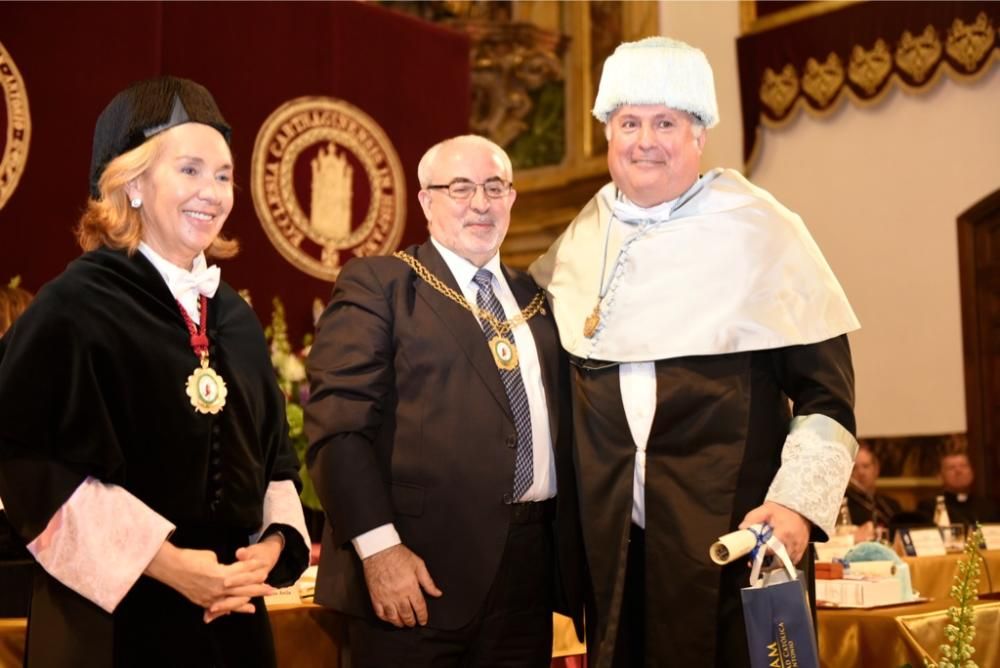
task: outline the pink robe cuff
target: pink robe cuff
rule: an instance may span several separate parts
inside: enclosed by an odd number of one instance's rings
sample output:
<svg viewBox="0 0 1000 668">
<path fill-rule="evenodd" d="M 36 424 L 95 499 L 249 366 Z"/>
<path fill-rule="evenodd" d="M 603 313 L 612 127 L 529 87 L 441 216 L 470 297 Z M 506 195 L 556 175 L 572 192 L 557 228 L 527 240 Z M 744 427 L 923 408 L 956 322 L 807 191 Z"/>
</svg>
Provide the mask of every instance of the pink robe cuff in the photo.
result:
<svg viewBox="0 0 1000 668">
<path fill-rule="evenodd" d="M 43 568 L 58 581 L 111 614 L 146 569 L 175 526 L 120 486 L 103 483 L 89 476 L 50 519 L 44 531 L 28 544 L 28 549 Z"/>
<path fill-rule="evenodd" d="M 312 546 L 306 526 L 301 502 L 294 483 L 288 480 L 270 482 L 266 491 L 263 507 L 263 518 L 260 531 L 250 537 L 252 543 L 257 542 L 266 530 L 273 524 L 280 524 L 292 527 L 302 537 L 304 546 L 308 549 Z"/>
</svg>

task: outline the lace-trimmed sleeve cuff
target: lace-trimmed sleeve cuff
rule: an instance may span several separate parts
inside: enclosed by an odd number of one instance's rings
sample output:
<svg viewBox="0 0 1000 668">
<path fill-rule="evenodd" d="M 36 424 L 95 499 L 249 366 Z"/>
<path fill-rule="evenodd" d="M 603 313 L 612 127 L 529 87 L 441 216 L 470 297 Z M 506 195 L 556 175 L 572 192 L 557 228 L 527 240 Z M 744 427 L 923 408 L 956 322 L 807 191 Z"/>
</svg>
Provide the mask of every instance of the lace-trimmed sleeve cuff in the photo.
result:
<svg viewBox="0 0 1000 668">
<path fill-rule="evenodd" d="M 857 442 L 850 432 L 833 419 L 820 413 L 793 418 L 782 452 L 782 463 L 768 491 L 766 500 L 778 503 L 797 512 L 810 521 L 820 533 L 818 540 L 824 541 L 832 534 L 838 509 L 849 480 L 858 447 Z"/>
</svg>

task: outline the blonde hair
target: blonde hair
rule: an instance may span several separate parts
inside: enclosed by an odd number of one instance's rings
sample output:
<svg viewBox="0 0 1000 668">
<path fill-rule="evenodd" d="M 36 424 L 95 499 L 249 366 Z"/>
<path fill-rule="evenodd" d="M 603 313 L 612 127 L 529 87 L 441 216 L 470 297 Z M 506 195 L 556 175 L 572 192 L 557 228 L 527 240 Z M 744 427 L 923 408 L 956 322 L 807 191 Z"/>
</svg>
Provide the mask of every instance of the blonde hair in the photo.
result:
<svg viewBox="0 0 1000 668">
<path fill-rule="evenodd" d="M 75 231 L 78 243 L 85 252 L 104 246 L 114 249 L 125 249 L 129 255 L 135 252 L 142 238 L 142 221 L 139 210 L 131 207 L 126 186 L 146 172 L 155 161 L 161 150 L 163 134 L 158 134 L 136 148 L 120 155 L 107 164 L 97 185 L 102 196 L 98 199 L 90 198 Z M 226 238 L 219 234 L 205 251 L 206 255 L 217 258 L 229 258 L 238 254 L 239 246 L 238 241 Z"/>
<path fill-rule="evenodd" d="M 19 287 L 13 281 L 9 284 L 0 286 L 0 335 L 3 335 L 12 325 L 17 318 L 27 307 L 33 297 L 32 293 Z"/>
</svg>

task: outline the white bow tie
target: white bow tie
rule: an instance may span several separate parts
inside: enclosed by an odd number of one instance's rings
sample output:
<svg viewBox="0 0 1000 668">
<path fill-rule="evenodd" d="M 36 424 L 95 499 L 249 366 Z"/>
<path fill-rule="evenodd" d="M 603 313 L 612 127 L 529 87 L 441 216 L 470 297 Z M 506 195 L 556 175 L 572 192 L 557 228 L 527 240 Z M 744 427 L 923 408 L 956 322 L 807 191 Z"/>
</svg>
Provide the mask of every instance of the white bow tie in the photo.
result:
<svg viewBox="0 0 1000 668">
<path fill-rule="evenodd" d="M 220 282 L 220 269 L 217 264 L 182 274 L 176 277 L 172 286 L 178 294 L 183 294 L 188 291 L 195 290 L 199 294 L 204 295 L 209 298 L 214 297 Z"/>
</svg>

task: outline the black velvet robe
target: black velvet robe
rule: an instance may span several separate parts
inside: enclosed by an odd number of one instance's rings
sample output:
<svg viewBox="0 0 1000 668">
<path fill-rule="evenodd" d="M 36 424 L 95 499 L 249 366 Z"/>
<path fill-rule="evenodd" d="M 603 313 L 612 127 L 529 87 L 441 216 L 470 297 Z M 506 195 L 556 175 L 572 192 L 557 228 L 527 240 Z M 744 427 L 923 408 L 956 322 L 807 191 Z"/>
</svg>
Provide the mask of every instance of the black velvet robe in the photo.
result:
<svg viewBox="0 0 1000 668">
<path fill-rule="evenodd" d="M 154 266 L 143 255 L 103 249 L 85 254 L 47 285 L 0 343 L 0 493 L 12 524 L 29 542 L 45 528 L 50 518 L 87 476 L 123 487 L 178 527 L 170 539 L 176 546 L 214 550 L 221 562 L 234 562 L 234 554 L 261 525 L 264 494 L 270 481 L 297 479 L 298 460 L 288 441 L 283 397 L 277 386 L 263 332 L 252 310 L 231 287 L 223 283 L 207 308 L 211 364 L 229 386 L 225 408 L 215 416 L 196 413 L 185 391 L 187 377 L 198 364 L 178 305 Z M 273 665 L 273 647 L 262 600 L 255 615 L 232 614 L 207 626 L 201 622 L 202 610 L 168 587 L 143 576 L 111 615 L 38 569 L 30 617 L 27 653 L 30 666 L 187 665 Z M 293 529 L 274 524 L 285 535 L 286 547 L 270 578 L 271 584 L 290 584 L 308 564 L 308 548 Z"/>
<path fill-rule="evenodd" d="M 678 358 L 656 361 L 657 405 L 647 445 L 645 500 L 645 603 L 647 668 L 682 666 L 736 668 L 749 665 L 739 589 L 748 585 L 749 568 L 740 561 L 721 568 L 710 562 L 708 547 L 721 535 L 736 529 L 746 513 L 761 504 L 779 467 L 792 410 L 795 415 L 825 414 L 854 434 L 853 373 L 846 334 L 821 343 L 750 352 Z M 590 361 L 574 364 L 575 451 L 583 533 L 593 592 L 587 615 L 588 653 L 592 667 L 611 667 L 624 593 L 625 568 L 631 519 L 635 447 L 623 408 L 617 363 Z"/>
</svg>

